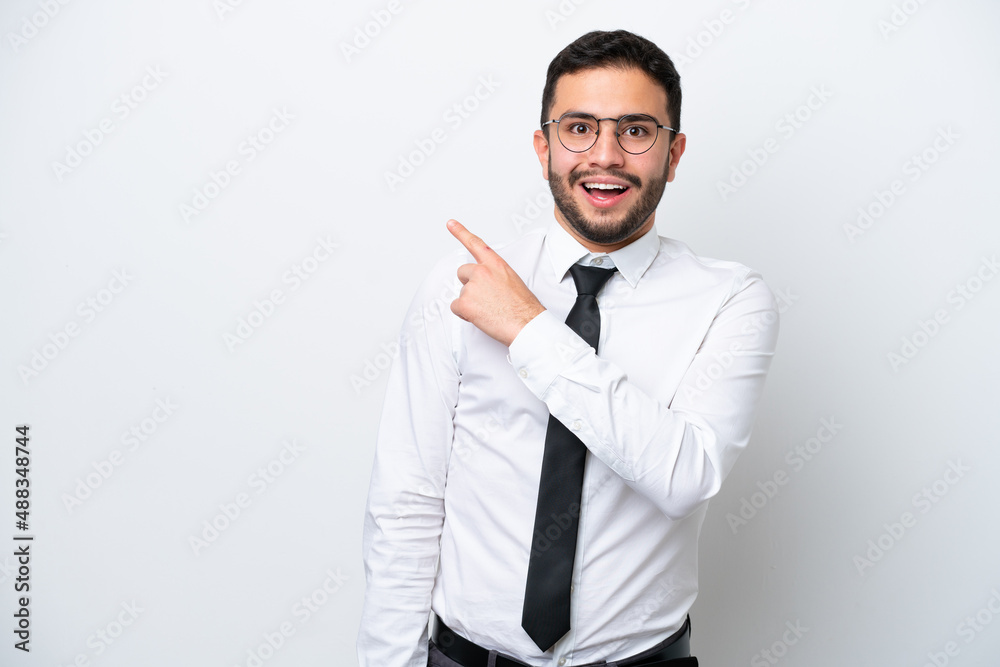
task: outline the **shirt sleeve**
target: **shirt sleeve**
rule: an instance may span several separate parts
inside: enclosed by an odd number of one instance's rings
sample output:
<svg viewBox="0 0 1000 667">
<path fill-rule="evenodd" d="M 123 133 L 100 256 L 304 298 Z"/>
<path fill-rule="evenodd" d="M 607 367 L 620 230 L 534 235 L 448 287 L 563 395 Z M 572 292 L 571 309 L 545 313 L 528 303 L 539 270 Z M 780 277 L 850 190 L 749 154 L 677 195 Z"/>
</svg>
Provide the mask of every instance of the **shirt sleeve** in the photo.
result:
<svg viewBox="0 0 1000 667">
<path fill-rule="evenodd" d="M 366 577 L 366 595 L 357 645 L 360 667 L 426 667 L 428 630 L 431 598 L 440 552 L 440 539 L 444 517 L 444 490 L 453 437 L 453 421 L 457 400 L 459 375 L 452 347 L 454 318 L 449 305 L 457 295 L 455 271 L 439 265 L 418 291 L 400 333 L 398 354 L 390 371 L 379 428 L 364 525 L 363 552 Z"/>
<path fill-rule="evenodd" d="M 629 486 L 656 504 L 667 517 L 676 520 L 686 517 L 715 494 L 749 440 L 756 410 L 775 348 L 778 330 L 778 313 L 774 296 L 758 274 L 746 269 L 720 307 L 671 400 L 657 400 L 630 382 L 623 368 L 596 355 L 593 348 L 547 310 L 537 316 L 523 328 L 510 346 L 510 361 L 526 386 L 587 446 L 591 453 L 620 475 Z M 647 336 L 640 344 L 656 345 L 655 339 Z"/>
</svg>

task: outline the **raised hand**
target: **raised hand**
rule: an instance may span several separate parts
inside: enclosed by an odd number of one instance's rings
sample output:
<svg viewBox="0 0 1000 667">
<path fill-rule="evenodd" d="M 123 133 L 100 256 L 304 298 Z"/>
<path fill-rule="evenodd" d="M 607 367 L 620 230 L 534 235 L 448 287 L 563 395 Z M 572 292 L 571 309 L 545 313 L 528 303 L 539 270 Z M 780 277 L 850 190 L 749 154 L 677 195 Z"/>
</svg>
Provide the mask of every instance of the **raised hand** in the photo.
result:
<svg viewBox="0 0 1000 667">
<path fill-rule="evenodd" d="M 447 224 L 448 230 L 459 240 L 475 259 L 476 264 L 464 264 L 458 268 L 457 275 L 463 286 L 460 295 L 451 305 L 452 313 L 471 323 L 491 337 L 508 346 L 527 323 L 545 309 L 513 269 L 480 238 L 469 231 L 460 223 L 450 219 Z"/>
</svg>

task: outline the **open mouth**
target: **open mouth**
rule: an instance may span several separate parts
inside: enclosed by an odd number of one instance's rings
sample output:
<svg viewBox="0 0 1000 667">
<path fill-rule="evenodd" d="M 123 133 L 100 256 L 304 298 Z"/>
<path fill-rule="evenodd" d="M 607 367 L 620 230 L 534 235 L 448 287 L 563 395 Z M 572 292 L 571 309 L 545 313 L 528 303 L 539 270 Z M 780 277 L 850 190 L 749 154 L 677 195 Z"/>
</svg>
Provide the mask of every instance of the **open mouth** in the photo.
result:
<svg viewBox="0 0 1000 667">
<path fill-rule="evenodd" d="M 621 184 L 584 181 L 579 185 L 584 191 L 588 200 L 593 205 L 599 207 L 607 207 L 615 205 L 628 195 L 631 189 L 629 186 Z"/>
</svg>

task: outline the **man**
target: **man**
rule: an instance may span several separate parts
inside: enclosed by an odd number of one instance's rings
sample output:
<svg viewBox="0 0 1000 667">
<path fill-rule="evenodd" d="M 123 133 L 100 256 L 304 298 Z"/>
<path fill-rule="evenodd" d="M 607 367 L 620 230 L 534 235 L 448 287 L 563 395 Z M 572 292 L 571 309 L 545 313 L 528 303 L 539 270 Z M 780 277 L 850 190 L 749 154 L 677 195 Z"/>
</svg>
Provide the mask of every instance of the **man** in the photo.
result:
<svg viewBox="0 0 1000 667">
<path fill-rule="evenodd" d="M 759 275 L 741 264 L 698 257 L 681 242 L 657 235 L 653 219 L 666 183 L 672 181 L 687 140 L 680 130 L 680 79 L 670 59 L 651 42 L 625 31 L 588 33 L 563 50 L 550 64 L 534 146 L 556 202 L 552 223 L 495 251 L 453 219 L 447 228 L 465 247 L 437 265 L 419 289 L 402 330 L 399 355 L 389 377 L 366 516 L 364 550 L 368 588 L 358 645 L 361 664 L 370 667 L 616 664 L 623 667 L 690 664 L 688 612 L 697 594 L 697 541 L 707 505 L 746 444 L 777 336 L 775 300 Z M 435 628 L 429 642 L 427 622 L 433 611 Z"/>
</svg>

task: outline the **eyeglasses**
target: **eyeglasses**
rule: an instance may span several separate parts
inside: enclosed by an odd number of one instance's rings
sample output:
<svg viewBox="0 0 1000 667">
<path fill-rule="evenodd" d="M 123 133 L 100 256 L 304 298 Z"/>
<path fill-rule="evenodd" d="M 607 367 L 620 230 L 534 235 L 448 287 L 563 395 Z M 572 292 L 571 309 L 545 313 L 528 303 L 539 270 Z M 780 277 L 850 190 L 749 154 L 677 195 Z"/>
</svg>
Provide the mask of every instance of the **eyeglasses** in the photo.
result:
<svg viewBox="0 0 1000 667">
<path fill-rule="evenodd" d="M 660 128 L 674 132 L 673 128 L 658 124 L 655 118 L 644 114 L 631 114 L 616 118 L 598 118 L 589 114 L 574 112 L 569 112 L 562 115 L 558 120 L 554 119 L 543 123 L 542 127 L 552 123 L 557 124 L 557 133 L 560 143 L 569 151 L 578 153 L 587 151 L 595 145 L 600 131 L 600 122 L 608 120 L 617 122 L 616 133 L 617 140 L 622 149 L 631 154 L 641 154 L 651 149 L 657 139 Z"/>
</svg>

